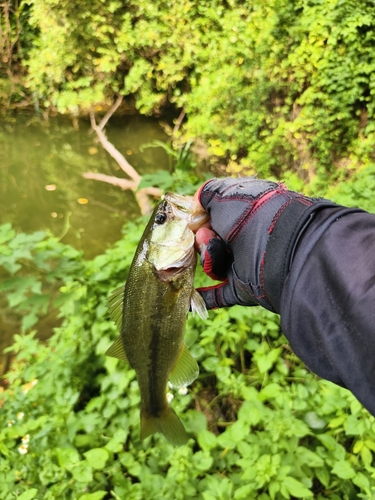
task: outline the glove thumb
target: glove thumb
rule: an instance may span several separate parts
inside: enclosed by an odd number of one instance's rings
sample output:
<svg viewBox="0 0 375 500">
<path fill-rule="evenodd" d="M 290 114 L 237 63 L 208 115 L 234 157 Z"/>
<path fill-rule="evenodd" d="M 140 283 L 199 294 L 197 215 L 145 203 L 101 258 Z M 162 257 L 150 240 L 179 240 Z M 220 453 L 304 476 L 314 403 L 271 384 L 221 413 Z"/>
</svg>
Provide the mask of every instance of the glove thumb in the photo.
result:
<svg viewBox="0 0 375 500">
<path fill-rule="evenodd" d="M 213 232 L 204 228 L 199 231 L 198 240 L 200 244 L 200 259 L 203 270 L 211 279 L 221 281 L 225 280 L 229 269 L 233 261 L 232 253 L 229 247 L 220 237 L 216 236 L 212 237 Z"/>
</svg>

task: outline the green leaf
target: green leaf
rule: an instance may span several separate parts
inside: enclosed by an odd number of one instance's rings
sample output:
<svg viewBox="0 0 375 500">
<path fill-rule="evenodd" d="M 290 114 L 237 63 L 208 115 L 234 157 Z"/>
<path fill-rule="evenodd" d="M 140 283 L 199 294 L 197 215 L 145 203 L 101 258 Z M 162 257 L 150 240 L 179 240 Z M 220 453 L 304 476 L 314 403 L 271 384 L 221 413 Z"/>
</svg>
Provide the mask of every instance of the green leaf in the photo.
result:
<svg viewBox="0 0 375 500">
<path fill-rule="evenodd" d="M 366 476 L 361 472 L 357 472 L 355 476 L 354 478 L 353 476 L 352 482 L 362 490 L 362 491 L 369 492 L 370 488 L 370 482 L 367 476 Z"/>
<path fill-rule="evenodd" d="M 164 171 L 160 171 L 150 174 L 144 174 L 139 185 L 137 189 L 139 190 L 147 187 L 151 187 L 155 186 L 159 187 L 162 191 L 166 191 L 171 189 L 175 180 L 173 178 L 169 172 Z"/>
<path fill-rule="evenodd" d="M 23 492 L 19 497 L 18 495 L 17 500 L 31 500 L 37 495 L 38 491 L 36 488 L 31 488 L 30 490 Z"/>
<path fill-rule="evenodd" d="M 276 494 L 280 489 L 280 483 L 276 481 L 271 481 L 268 488 L 269 492 L 269 494 L 272 500 L 275 498 Z"/>
<path fill-rule="evenodd" d="M 281 394 L 282 394 L 283 390 L 281 386 L 279 384 L 275 383 L 271 383 L 267 385 L 260 391 L 259 395 L 259 399 L 262 401 L 268 400 L 276 397 Z"/>
<path fill-rule="evenodd" d="M 38 317 L 35 312 L 29 312 L 31 313 L 25 315 L 22 319 L 22 327 L 25 332 L 31 328 L 37 323 L 38 319 Z"/>
<path fill-rule="evenodd" d="M 0 442 L 0 451 L 4 456 L 9 457 L 9 450 L 6 445 L 2 442 Z"/>
<path fill-rule="evenodd" d="M 323 418 L 319 417 L 315 411 L 311 411 L 306 413 L 304 419 L 308 426 L 312 429 L 322 429 L 326 426 L 326 422 Z"/>
<path fill-rule="evenodd" d="M 110 456 L 108 451 L 104 448 L 94 448 L 84 453 L 84 455 L 89 464 L 95 469 L 100 469 L 104 468 L 106 463 Z"/>
<path fill-rule="evenodd" d="M 330 475 L 328 470 L 324 467 L 322 468 L 317 468 L 315 472 L 316 475 L 318 479 L 322 484 L 324 486 L 325 486 L 327 489 L 330 483 Z"/>
<path fill-rule="evenodd" d="M 296 453 L 296 457 L 298 461 L 298 463 L 304 463 L 308 465 L 310 467 L 322 467 L 324 464 L 324 460 L 316 453 L 309 449 L 301 446 L 297 448 Z"/>
<path fill-rule="evenodd" d="M 215 447 L 217 442 L 215 434 L 205 429 L 203 429 L 198 433 L 197 438 L 198 443 L 203 450 L 208 451 Z"/>
<path fill-rule="evenodd" d="M 99 490 L 93 493 L 86 493 L 79 497 L 79 500 L 102 500 L 107 494 L 107 492 L 103 490 Z"/>
<path fill-rule="evenodd" d="M 72 468 L 79 460 L 80 459 L 79 454 L 75 448 L 57 448 L 56 453 L 60 467 L 65 468 L 69 470 L 73 469 Z"/>
<path fill-rule="evenodd" d="M 93 469 L 91 465 L 85 460 L 84 460 L 80 462 L 74 465 L 74 466 L 71 470 L 72 475 L 75 480 L 75 481 L 86 484 L 91 482 L 93 479 Z"/>
<path fill-rule="evenodd" d="M 214 460 L 212 456 L 207 452 L 201 451 L 199 451 L 193 455 L 193 465 L 200 471 L 206 471 L 210 469 L 212 465 Z"/>
<path fill-rule="evenodd" d="M 237 500 L 245 500 L 249 498 L 249 494 L 254 490 L 254 486 L 250 484 L 246 485 L 244 485 L 235 490 L 233 498 Z"/>
<path fill-rule="evenodd" d="M 204 414 L 196 410 L 188 410 L 183 416 L 183 423 L 187 432 L 194 433 L 194 434 L 202 430 L 207 428 L 207 420 Z"/>
<path fill-rule="evenodd" d="M 341 461 L 336 462 L 333 468 L 332 469 L 332 473 L 343 479 L 350 479 L 354 477 L 355 476 L 355 472 L 354 470 L 348 462 L 344 460 L 339 460 Z"/>
<path fill-rule="evenodd" d="M 288 476 L 286 477 L 285 477 L 282 484 L 292 496 L 294 496 L 298 498 L 309 498 L 313 496 L 313 493 L 308 489 L 299 481 L 292 477 Z"/>
</svg>

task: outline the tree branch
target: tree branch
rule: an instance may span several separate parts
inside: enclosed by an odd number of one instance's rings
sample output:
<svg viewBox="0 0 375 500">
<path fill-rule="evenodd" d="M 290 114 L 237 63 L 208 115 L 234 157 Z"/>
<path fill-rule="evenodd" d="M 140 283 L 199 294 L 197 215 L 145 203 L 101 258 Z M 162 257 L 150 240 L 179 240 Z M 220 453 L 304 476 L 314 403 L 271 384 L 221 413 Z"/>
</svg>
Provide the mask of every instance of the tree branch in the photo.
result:
<svg viewBox="0 0 375 500">
<path fill-rule="evenodd" d="M 184 107 L 176 121 L 175 125 L 173 129 L 172 136 L 173 138 L 177 133 L 178 131 L 181 126 L 182 122 L 185 117 L 186 113 Z"/>
<path fill-rule="evenodd" d="M 84 178 L 105 182 L 118 187 L 124 190 L 129 189 L 133 191 L 139 206 L 142 214 L 150 212 L 152 208 L 150 201 L 149 196 L 158 197 L 162 196 L 162 192 L 159 188 L 153 187 L 148 187 L 137 190 L 142 178 L 138 173 L 126 159 L 107 138 L 103 130 L 108 121 L 121 104 L 124 96 L 118 96 L 115 102 L 102 119 L 99 125 L 96 122 L 94 114 L 91 110 L 90 114 L 91 128 L 95 131 L 99 141 L 103 147 L 117 163 L 123 171 L 127 174 L 130 179 L 124 179 L 99 173 L 87 172 L 82 174 Z"/>
<path fill-rule="evenodd" d="M 123 96 L 121 95 L 120 94 L 115 102 L 102 119 L 98 126 L 102 131 L 103 129 L 111 117 L 116 111 L 121 104 L 123 100 Z"/>
<path fill-rule="evenodd" d="M 101 129 L 96 123 L 94 115 L 91 111 L 90 114 L 91 125 L 104 149 L 114 158 L 122 170 L 138 185 L 141 179 L 141 177 L 132 166 L 107 138 L 105 134 Z"/>
<path fill-rule="evenodd" d="M 87 172 L 82 174 L 83 178 L 89 179 L 96 180 L 108 183 L 112 185 L 117 186 L 124 190 L 131 189 L 129 190 L 135 191 L 138 185 L 133 181 L 116 177 L 117 176 L 111 176 L 104 174 L 91 172 Z"/>
</svg>

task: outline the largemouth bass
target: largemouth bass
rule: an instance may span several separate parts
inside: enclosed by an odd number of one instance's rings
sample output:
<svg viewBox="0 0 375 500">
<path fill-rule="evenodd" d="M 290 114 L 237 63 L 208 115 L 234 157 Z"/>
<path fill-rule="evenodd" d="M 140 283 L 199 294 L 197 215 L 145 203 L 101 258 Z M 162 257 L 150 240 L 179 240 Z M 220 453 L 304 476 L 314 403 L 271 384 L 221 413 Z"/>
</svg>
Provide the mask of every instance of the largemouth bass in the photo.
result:
<svg viewBox="0 0 375 500">
<path fill-rule="evenodd" d="M 186 318 L 189 307 L 203 318 L 207 317 L 206 307 L 200 294 L 194 289 L 193 284 L 196 262 L 193 231 L 200 227 L 208 218 L 208 214 L 191 198 L 168 193 L 155 209 L 139 243 L 131 266 L 125 286 L 115 291 L 109 299 L 109 315 L 119 326 L 120 336 L 108 350 L 107 355 L 127 360 L 136 373 L 141 395 L 141 407 L 140 411 L 141 429 L 140 435 L 141 440 L 156 432 L 161 432 L 173 445 L 181 445 L 187 442 L 188 437 L 183 425 L 167 401 L 166 393 L 168 380 L 175 388 L 189 385 L 197 376 L 199 372 L 197 363 L 184 344 L 184 337 Z"/>
</svg>

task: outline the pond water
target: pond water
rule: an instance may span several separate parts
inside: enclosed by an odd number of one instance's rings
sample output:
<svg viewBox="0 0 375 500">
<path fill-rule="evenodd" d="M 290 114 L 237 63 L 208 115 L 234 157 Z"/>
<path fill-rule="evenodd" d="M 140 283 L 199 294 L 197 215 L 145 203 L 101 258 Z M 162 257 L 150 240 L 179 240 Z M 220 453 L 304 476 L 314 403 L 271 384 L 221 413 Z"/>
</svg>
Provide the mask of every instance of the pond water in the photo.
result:
<svg viewBox="0 0 375 500">
<path fill-rule="evenodd" d="M 92 171 L 127 178 L 124 173 L 96 140 L 96 135 L 90 132 L 90 123 L 81 119 L 76 130 L 71 120 L 58 117 L 46 121 L 32 114 L 20 114 L 12 116 L 0 117 L 0 223 L 11 222 L 17 230 L 28 232 L 47 228 L 58 236 L 67 231 L 62 241 L 84 251 L 86 258 L 90 258 L 102 252 L 121 236 L 121 228 L 124 222 L 140 215 L 139 209 L 132 193 L 102 182 L 84 179 L 82 173 Z M 168 168 L 168 158 L 164 148 L 152 147 L 140 151 L 141 145 L 157 140 L 166 141 L 167 137 L 157 120 L 136 116 L 112 117 L 106 128 L 107 137 L 141 174 Z"/>
<path fill-rule="evenodd" d="M 90 123 L 81 119 L 74 128 L 71 120 L 60 117 L 46 121 L 33 114 L 23 114 L 0 116 L 0 224 L 11 222 L 17 231 L 30 232 L 47 228 L 58 236 L 62 236 L 62 241 L 82 250 L 88 260 L 99 254 L 121 237 L 121 229 L 125 221 L 140 216 L 140 211 L 132 193 L 102 182 L 84 179 L 82 173 L 92 171 L 126 178 L 124 173 L 96 140 L 96 135 L 90 132 Z M 166 141 L 167 137 L 157 120 L 136 116 L 112 117 L 106 128 L 108 138 L 136 169 L 141 174 L 168 168 L 169 160 L 164 149 L 160 147 L 152 147 L 139 151 L 142 145 L 156 140 Z M 5 298 L 0 299 L 0 376 L 9 366 L 9 358 L 2 354 L 4 348 L 11 344 L 14 333 L 19 332 L 19 321 L 11 317 Z M 52 315 L 41 319 L 38 325 L 38 337 L 46 339 L 51 333 L 57 319 Z"/>
</svg>

